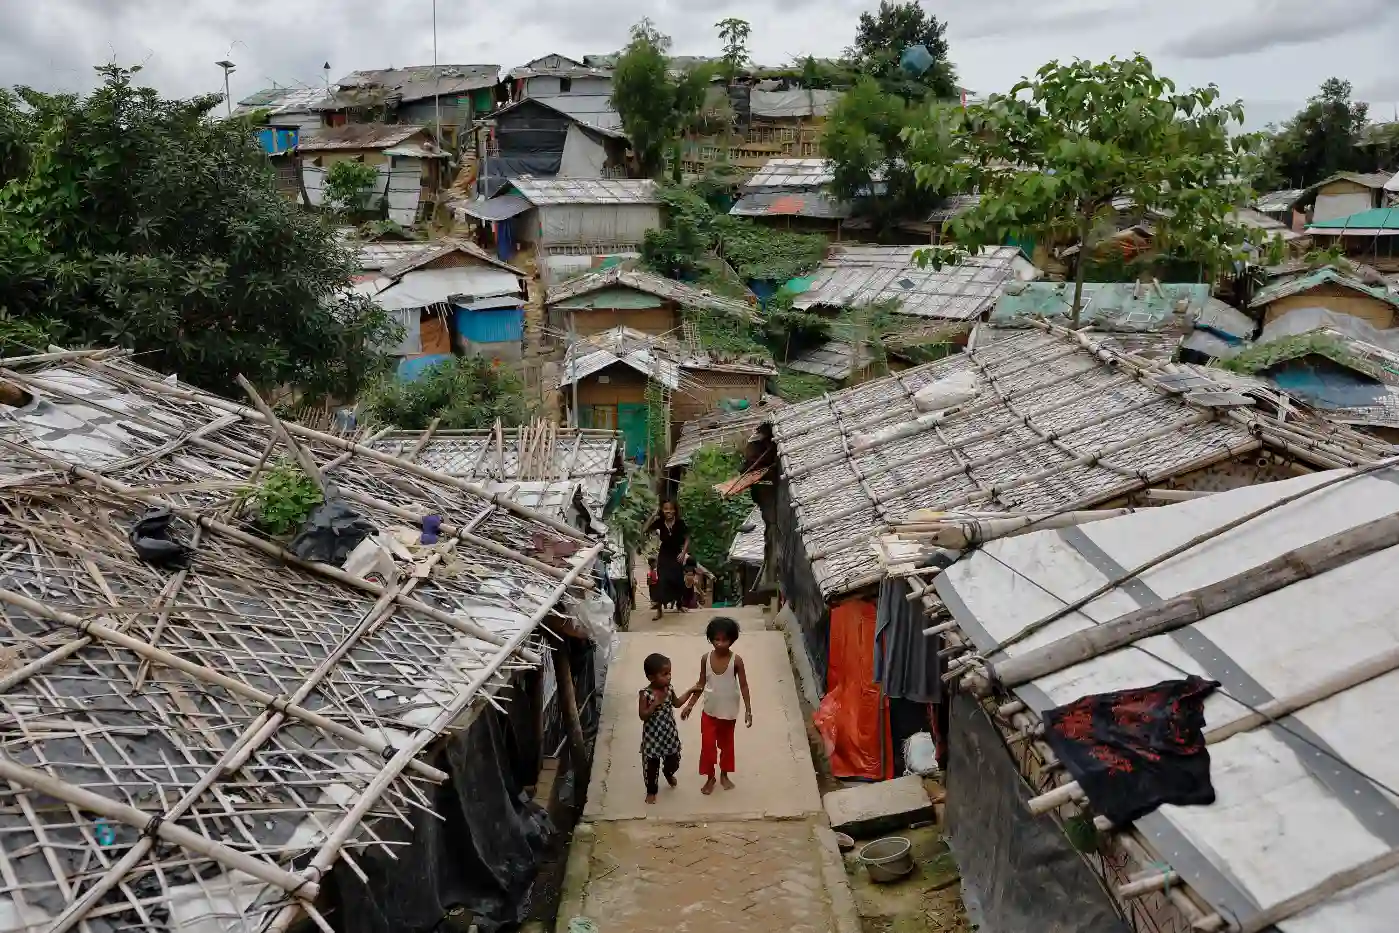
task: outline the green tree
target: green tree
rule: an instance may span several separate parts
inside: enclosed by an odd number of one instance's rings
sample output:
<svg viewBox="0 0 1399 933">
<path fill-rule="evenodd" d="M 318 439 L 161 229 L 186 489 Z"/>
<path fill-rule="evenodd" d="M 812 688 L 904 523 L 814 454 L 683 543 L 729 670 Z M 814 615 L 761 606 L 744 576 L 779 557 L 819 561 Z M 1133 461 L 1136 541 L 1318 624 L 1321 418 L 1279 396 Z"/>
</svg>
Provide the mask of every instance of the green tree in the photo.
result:
<svg viewBox="0 0 1399 933">
<path fill-rule="evenodd" d="M 952 234 L 961 248 L 972 251 L 1028 236 L 1047 243 L 1067 235 L 1077 239 L 1086 255 L 1097 245 L 1091 237 L 1098 223 L 1114 209 L 1114 199 L 1129 198 L 1136 211 L 1156 217 L 1156 242 L 1163 253 L 1191 258 L 1212 275 L 1241 257 L 1246 231 L 1228 218 L 1235 205 L 1246 202 L 1251 137 L 1229 134 L 1230 125 L 1244 121 L 1242 104 L 1221 105 L 1214 86 L 1178 93 L 1172 81 L 1156 75 L 1149 60 L 1139 57 L 1103 62 L 1050 63 L 1003 95 L 992 95 L 983 106 L 938 108 L 934 124 L 910 130 L 911 158 L 919 182 L 934 190 L 981 190 L 981 203 L 951 222 Z M 1072 320 L 1077 327 L 1086 263 L 1079 262 Z"/>
<path fill-rule="evenodd" d="M 657 178 L 663 170 L 667 148 L 674 148 L 672 169 L 677 182 L 680 175 L 679 140 L 684 129 L 699 120 L 710 75 L 706 68 L 691 68 L 675 76 L 671 72 L 667 55 L 671 45 L 670 38 L 660 33 L 648 18 L 632 27 L 631 40 L 618 58 L 613 77 L 612 103 L 619 115 L 642 174 Z"/>
<path fill-rule="evenodd" d="M 334 163 L 327 172 L 325 178 L 325 200 L 335 210 L 346 216 L 359 214 L 365 210 L 372 187 L 378 179 L 378 172 L 374 166 L 359 162 L 345 160 Z"/>
<path fill-rule="evenodd" d="M 833 165 L 833 191 L 841 199 L 854 202 L 858 212 L 869 217 L 878 229 L 886 229 L 901 220 L 922 220 L 939 199 L 942 191 L 919 184 L 909 160 L 908 141 L 911 130 L 928 121 L 926 106 L 908 103 L 902 96 L 884 91 L 874 79 L 865 76 L 837 102 L 822 136 L 822 152 Z"/>
<path fill-rule="evenodd" d="M 861 13 L 854 45 L 846 51 L 846 57 L 857 70 L 876 79 L 884 91 L 898 95 L 907 101 L 919 101 L 930 94 L 939 99 L 959 99 L 960 94 L 955 71 L 949 58 L 945 24 L 924 10 L 916 0 L 894 3 L 882 0 L 878 11 Z M 920 75 L 910 75 L 903 69 L 901 61 L 906 49 L 918 45 L 924 46 L 933 59 L 932 65 Z"/>
<path fill-rule="evenodd" d="M 732 84 L 743 70 L 750 64 L 751 60 L 747 45 L 751 32 L 751 25 L 741 18 L 731 17 L 716 23 L 716 28 L 723 45 L 722 55 L 725 83 Z"/>
<path fill-rule="evenodd" d="M 752 500 L 746 495 L 724 498 L 714 488 L 715 484 L 735 478 L 742 464 L 742 457 L 737 451 L 715 446 L 704 446 L 695 452 L 681 484 L 677 497 L 679 508 L 690 533 L 690 551 L 697 561 L 716 574 L 716 596 L 731 585 L 730 575 L 724 572 L 728 566 L 728 554 L 734 538 L 753 508 Z"/>
<path fill-rule="evenodd" d="M 1309 186 L 1341 171 L 1364 170 L 1367 159 L 1356 147 L 1367 124 L 1368 106 L 1365 102 L 1352 101 L 1352 83 L 1338 78 L 1328 78 L 1303 108 L 1267 141 L 1259 184 L 1267 189 Z"/>
<path fill-rule="evenodd" d="M 155 90 L 133 86 L 134 69 L 104 66 L 102 84 L 88 96 L 44 94 L 24 87 L 16 90 L 24 108 L 0 107 L 0 139 L 15 140 L 15 119 L 27 128 L 28 149 L 9 158 L 20 170 L 0 188 L 0 312 L 7 334 L 42 332 L 46 339 L 73 346 L 119 345 L 140 352 L 144 363 L 217 391 L 233 391 L 238 372 L 264 387 L 295 385 L 312 392 L 351 396 L 384 362 L 378 348 L 393 338 L 393 324 L 373 303 L 345 295 L 351 271 L 350 257 L 321 218 L 298 210 L 277 192 L 273 175 L 246 122 L 209 119 L 222 96 L 163 101 Z"/>
<path fill-rule="evenodd" d="M 529 419 L 533 413 L 524 385 L 516 373 L 494 367 L 489 360 L 478 357 L 454 357 L 435 366 L 417 380 L 406 383 L 386 374 L 365 394 L 365 408 L 373 420 L 408 430 L 424 430 L 435 419 L 439 419 L 439 429 L 478 429 L 490 427 L 499 418 L 506 427 L 515 427 Z"/>
</svg>

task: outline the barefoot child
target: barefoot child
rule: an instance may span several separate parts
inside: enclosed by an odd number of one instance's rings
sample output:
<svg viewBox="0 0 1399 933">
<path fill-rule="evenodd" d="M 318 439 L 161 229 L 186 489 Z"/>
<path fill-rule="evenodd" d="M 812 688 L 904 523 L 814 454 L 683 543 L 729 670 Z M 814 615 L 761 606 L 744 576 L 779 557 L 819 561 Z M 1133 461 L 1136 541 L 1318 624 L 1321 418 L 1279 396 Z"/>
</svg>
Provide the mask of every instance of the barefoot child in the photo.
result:
<svg viewBox="0 0 1399 933">
<path fill-rule="evenodd" d="M 644 778 L 646 785 L 646 803 L 654 805 L 658 791 L 658 772 L 663 772 L 668 784 L 672 787 L 677 785 L 676 776 L 680 763 L 681 743 L 673 709 L 691 698 L 693 691 L 687 691 L 682 698 L 677 698 L 671 686 L 672 672 L 670 660 L 661 654 L 651 654 L 644 661 L 644 671 L 650 684 L 639 692 L 638 713 L 643 722 L 641 748 Z"/>
<path fill-rule="evenodd" d="M 731 650 L 740 633 L 738 622 L 731 618 L 720 616 L 709 621 L 705 635 L 714 648 L 702 659 L 699 682 L 690 691 L 682 713 L 682 719 L 688 719 L 696 699 L 702 692 L 705 700 L 701 723 L 701 748 L 699 770 L 707 779 L 700 792 L 710 795 L 715 787 L 716 758 L 719 770 L 719 783 L 726 791 L 735 787 L 729 776 L 735 772 L 734 734 L 739 711 L 740 697 L 744 708 L 746 728 L 752 726 L 751 700 L 743 659 Z"/>
</svg>

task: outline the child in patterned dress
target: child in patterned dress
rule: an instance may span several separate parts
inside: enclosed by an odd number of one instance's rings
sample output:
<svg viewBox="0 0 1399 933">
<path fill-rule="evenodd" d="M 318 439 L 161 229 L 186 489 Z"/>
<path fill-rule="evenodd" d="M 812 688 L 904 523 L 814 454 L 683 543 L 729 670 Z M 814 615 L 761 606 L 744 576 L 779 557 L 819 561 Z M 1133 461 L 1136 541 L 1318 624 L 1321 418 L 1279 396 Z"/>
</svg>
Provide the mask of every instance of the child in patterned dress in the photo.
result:
<svg viewBox="0 0 1399 933">
<path fill-rule="evenodd" d="M 687 691 L 682 697 L 677 697 L 671 685 L 672 667 L 670 660 L 663 655 L 653 653 L 644 660 L 644 672 L 649 682 L 647 687 L 639 691 L 638 712 L 643 724 L 640 750 L 643 760 L 643 773 L 646 786 L 646 804 L 654 804 L 659 790 L 658 774 L 663 773 L 669 786 L 675 787 L 680 764 L 681 742 L 674 710 L 692 697 L 694 690 Z"/>
</svg>

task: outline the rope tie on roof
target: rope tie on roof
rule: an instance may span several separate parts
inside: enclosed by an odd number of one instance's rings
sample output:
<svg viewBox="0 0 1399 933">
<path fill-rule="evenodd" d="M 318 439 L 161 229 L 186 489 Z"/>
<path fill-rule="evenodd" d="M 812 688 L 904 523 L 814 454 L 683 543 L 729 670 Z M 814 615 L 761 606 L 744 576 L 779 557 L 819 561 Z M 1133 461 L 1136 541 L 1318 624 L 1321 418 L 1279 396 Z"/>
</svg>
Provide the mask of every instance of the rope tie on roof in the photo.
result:
<svg viewBox="0 0 1399 933">
<path fill-rule="evenodd" d="M 1160 872 L 1163 877 L 1165 886 L 1162 890 L 1162 894 L 1169 894 L 1171 888 L 1176 876 L 1171 866 L 1163 862 L 1155 861 L 1148 864 L 1146 868 Z"/>
<path fill-rule="evenodd" d="M 305 870 L 307 876 L 288 893 L 294 897 L 305 885 L 315 882 L 318 886 L 323 876 L 323 870 L 314 865 L 309 865 Z M 314 871 L 314 876 L 310 875 Z"/>
<path fill-rule="evenodd" d="M 152 849 L 159 853 L 164 849 L 164 845 L 159 833 L 160 828 L 164 823 L 166 818 L 164 814 L 154 814 L 146 825 L 141 831 L 141 835 L 150 839 L 152 843 Z"/>
</svg>

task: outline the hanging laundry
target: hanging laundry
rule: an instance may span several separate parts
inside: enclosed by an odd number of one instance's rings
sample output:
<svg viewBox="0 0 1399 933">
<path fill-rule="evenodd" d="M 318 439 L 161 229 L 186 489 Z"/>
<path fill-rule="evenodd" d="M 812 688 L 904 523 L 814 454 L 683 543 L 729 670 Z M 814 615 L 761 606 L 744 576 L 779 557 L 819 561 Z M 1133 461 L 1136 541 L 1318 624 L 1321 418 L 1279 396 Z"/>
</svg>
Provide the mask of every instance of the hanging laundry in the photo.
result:
<svg viewBox="0 0 1399 933">
<path fill-rule="evenodd" d="M 1164 805 L 1206 805 L 1214 802 L 1215 794 L 1210 778 L 1210 763 L 1204 736 L 1204 700 L 1220 684 L 1193 676 L 1183 680 L 1164 681 L 1150 687 L 1088 696 L 1044 713 L 1045 740 L 1086 794 L 1094 810 L 1111 820 L 1115 826 L 1124 826 Z"/>
</svg>

